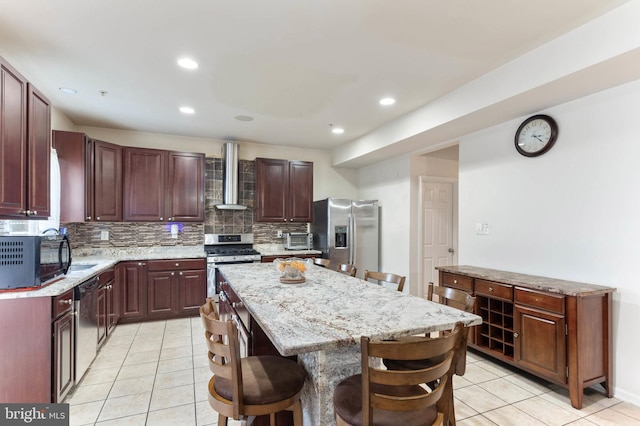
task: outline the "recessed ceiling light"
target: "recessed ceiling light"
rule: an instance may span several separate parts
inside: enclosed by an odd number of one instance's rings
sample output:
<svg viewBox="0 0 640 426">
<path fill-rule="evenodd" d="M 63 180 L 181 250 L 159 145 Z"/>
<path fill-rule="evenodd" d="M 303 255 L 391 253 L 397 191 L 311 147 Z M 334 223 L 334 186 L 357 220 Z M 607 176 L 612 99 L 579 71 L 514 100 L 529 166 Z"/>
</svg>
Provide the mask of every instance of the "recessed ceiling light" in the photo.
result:
<svg viewBox="0 0 640 426">
<path fill-rule="evenodd" d="M 342 134 L 344 133 L 344 129 L 340 127 L 333 127 L 332 129 L 332 133 L 337 134 Z"/>
<path fill-rule="evenodd" d="M 179 66 L 180 66 L 187 69 L 194 69 L 198 68 L 198 63 L 193 60 L 189 58 L 180 58 L 177 62 Z"/>
<path fill-rule="evenodd" d="M 180 107 L 179 111 L 185 114 L 194 114 L 195 112 L 195 110 L 193 108 L 185 106 L 181 107 Z"/>
<path fill-rule="evenodd" d="M 379 101 L 380 105 L 387 106 L 392 105 L 395 103 L 395 99 L 390 97 L 386 97 L 384 98 L 383 98 Z"/>
<path fill-rule="evenodd" d="M 252 121 L 255 119 L 251 116 L 245 115 L 238 115 L 234 117 L 234 118 L 239 121 Z"/>
<path fill-rule="evenodd" d="M 59 90 L 64 93 L 69 94 L 77 94 L 77 90 L 72 88 L 66 87 L 60 87 Z"/>
</svg>

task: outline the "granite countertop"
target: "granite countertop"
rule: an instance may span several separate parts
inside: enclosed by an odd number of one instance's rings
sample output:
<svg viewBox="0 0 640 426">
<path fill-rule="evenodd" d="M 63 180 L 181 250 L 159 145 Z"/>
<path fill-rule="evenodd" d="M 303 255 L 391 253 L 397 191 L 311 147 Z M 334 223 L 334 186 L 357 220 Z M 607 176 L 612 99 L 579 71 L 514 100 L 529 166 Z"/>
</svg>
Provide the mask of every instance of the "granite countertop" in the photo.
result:
<svg viewBox="0 0 640 426">
<path fill-rule="evenodd" d="M 203 246 L 165 246 L 155 247 L 119 249 L 77 249 L 72 252 L 72 265 L 96 265 L 91 268 L 79 271 L 72 271 L 64 276 L 53 279 L 44 285 L 34 290 L 24 290 L 0 291 L 0 299 L 10 299 L 34 297 L 50 297 L 62 294 L 94 276 L 108 269 L 121 261 L 134 260 L 175 259 L 202 258 L 206 257 Z"/>
<path fill-rule="evenodd" d="M 517 273 L 478 267 L 465 265 L 458 266 L 439 266 L 435 269 L 445 272 L 498 282 L 533 289 L 569 296 L 585 296 L 609 293 L 617 290 L 611 287 L 557 279 L 546 277 Z"/>
<path fill-rule="evenodd" d="M 253 263 L 218 266 L 227 281 L 243 301 L 248 310 L 264 331 L 281 354 L 285 356 L 360 344 L 361 334 L 377 339 L 385 339 L 403 335 L 411 335 L 452 328 L 456 322 L 462 321 L 467 325 L 476 325 L 482 323 L 479 316 L 413 296 L 385 288 L 379 285 L 314 265 L 306 271 L 306 282 L 299 284 L 284 284 L 279 282 L 279 274 L 272 263 Z"/>
<path fill-rule="evenodd" d="M 254 244 L 253 248 L 259 252 L 260 252 L 261 256 L 286 256 L 288 257 L 298 255 L 321 255 L 323 251 L 317 250 L 291 250 L 285 249 L 283 244 Z"/>
</svg>

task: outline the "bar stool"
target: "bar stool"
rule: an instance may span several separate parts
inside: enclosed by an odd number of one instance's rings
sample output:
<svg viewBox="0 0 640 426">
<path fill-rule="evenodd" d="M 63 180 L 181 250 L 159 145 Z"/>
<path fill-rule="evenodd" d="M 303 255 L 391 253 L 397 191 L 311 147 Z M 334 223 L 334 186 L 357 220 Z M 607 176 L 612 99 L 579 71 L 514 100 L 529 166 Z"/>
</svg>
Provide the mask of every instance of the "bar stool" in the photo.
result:
<svg viewBox="0 0 640 426">
<path fill-rule="evenodd" d="M 224 322 L 220 320 L 213 301 L 209 301 L 199 308 L 204 327 L 208 350 L 209 368 L 214 374 L 208 384 L 209 393 L 208 400 L 211 407 L 219 413 L 218 426 L 226 426 L 229 417 L 245 422 L 251 416 L 270 415 L 270 426 L 275 426 L 275 414 L 280 411 L 287 410 L 293 411 L 294 426 L 302 426 L 302 407 L 300 398 L 305 380 L 306 373 L 302 366 L 286 358 L 274 356 L 252 356 L 241 358 L 237 326 L 230 320 Z"/>
</svg>

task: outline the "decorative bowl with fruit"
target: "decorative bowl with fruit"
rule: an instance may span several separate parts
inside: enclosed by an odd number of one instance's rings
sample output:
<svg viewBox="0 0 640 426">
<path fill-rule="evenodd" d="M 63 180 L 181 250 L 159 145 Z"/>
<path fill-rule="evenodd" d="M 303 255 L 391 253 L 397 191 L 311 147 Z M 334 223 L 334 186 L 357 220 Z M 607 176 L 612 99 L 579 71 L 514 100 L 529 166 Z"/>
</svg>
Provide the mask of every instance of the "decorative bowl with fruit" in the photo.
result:
<svg viewBox="0 0 640 426">
<path fill-rule="evenodd" d="M 310 263 L 310 259 L 291 258 L 283 259 L 279 258 L 273 261 L 277 270 L 280 274 L 280 281 L 284 283 L 301 283 L 305 282 L 305 273 L 308 268 Z"/>
</svg>

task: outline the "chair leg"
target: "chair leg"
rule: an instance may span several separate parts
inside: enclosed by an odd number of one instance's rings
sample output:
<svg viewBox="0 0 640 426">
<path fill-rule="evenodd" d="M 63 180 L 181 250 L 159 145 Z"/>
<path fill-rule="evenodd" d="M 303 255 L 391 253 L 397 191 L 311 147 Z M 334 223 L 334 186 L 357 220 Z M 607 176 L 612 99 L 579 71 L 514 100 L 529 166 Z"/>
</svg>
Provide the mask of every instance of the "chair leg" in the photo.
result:
<svg viewBox="0 0 640 426">
<path fill-rule="evenodd" d="M 301 400 L 297 400 L 295 404 L 292 406 L 293 416 L 293 422 L 294 426 L 303 426 L 303 418 L 302 411 Z"/>
<path fill-rule="evenodd" d="M 270 413 L 269 417 L 270 421 L 270 426 L 276 426 L 276 422 L 275 419 L 276 413 Z"/>
<path fill-rule="evenodd" d="M 219 414 L 218 417 L 218 426 L 227 426 L 228 422 L 228 418 L 227 417 L 222 415 L 223 414 Z"/>
</svg>

